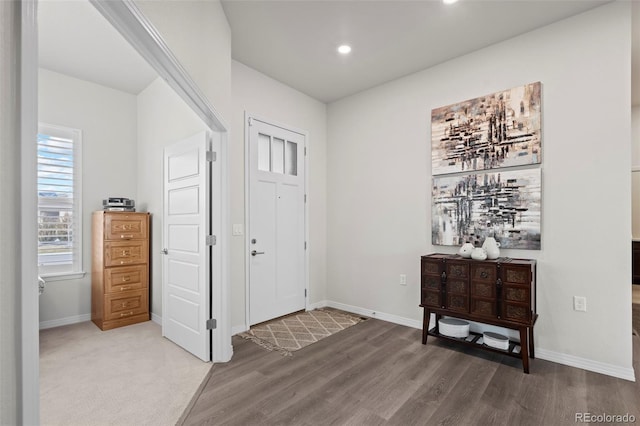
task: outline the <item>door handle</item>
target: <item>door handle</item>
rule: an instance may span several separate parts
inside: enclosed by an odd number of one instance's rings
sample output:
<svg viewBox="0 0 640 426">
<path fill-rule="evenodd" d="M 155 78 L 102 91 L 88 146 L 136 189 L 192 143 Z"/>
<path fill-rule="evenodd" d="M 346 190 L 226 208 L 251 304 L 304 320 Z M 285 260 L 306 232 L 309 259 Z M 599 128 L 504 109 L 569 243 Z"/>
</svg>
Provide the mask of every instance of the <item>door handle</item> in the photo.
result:
<svg viewBox="0 0 640 426">
<path fill-rule="evenodd" d="M 168 253 L 168 249 L 164 248 L 161 250 L 161 252 L 163 255 L 167 255 Z"/>
<path fill-rule="evenodd" d="M 265 254 L 265 252 L 257 252 L 256 250 L 252 250 L 254 251 L 251 251 L 251 255 L 254 256 L 258 255 Z"/>
</svg>

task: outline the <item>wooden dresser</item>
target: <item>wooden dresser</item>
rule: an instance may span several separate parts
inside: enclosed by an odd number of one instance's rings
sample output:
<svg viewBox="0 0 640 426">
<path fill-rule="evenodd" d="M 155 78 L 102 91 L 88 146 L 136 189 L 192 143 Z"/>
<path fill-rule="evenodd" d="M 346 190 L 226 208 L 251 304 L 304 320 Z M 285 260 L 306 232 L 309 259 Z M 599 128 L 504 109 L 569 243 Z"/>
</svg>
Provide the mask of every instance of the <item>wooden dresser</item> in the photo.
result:
<svg viewBox="0 0 640 426">
<path fill-rule="evenodd" d="M 92 217 L 92 320 L 102 331 L 149 320 L 149 213 L 95 211 Z"/>
<path fill-rule="evenodd" d="M 426 344 L 428 334 L 522 359 L 524 372 L 529 373 L 529 358 L 535 358 L 533 334 L 533 328 L 538 316 L 536 312 L 536 261 L 527 259 L 499 258 L 495 260 L 478 261 L 448 254 L 432 254 L 421 257 L 421 305 L 424 309 L 422 343 Z M 439 333 L 438 320 L 443 316 L 451 317 L 518 330 L 520 335 L 520 342 L 509 342 L 509 350 L 494 349 L 481 343 L 482 334 L 472 332 L 468 339 L 450 338 Z M 429 330 L 431 312 L 437 316 L 434 330 Z"/>
</svg>

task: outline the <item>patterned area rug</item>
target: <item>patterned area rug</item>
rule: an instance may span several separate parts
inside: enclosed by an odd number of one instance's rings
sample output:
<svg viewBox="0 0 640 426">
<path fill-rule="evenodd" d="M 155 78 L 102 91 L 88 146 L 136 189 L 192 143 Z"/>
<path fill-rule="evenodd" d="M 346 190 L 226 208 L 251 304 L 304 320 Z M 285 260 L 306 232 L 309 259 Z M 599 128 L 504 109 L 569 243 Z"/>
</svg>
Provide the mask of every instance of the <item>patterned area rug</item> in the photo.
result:
<svg viewBox="0 0 640 426">
<path fill-rule="evenodd" d="M 264 348 L 271 351 L 276 351 L 286 356 L 291 356 L 293 352 L 365 320 L 366 319 L 343 312 L 331 309 L 319 309 L 279 318 L 271 321 L 255 325 L 248 331 L 237 335 L 252 341 Z"/>
</svg>

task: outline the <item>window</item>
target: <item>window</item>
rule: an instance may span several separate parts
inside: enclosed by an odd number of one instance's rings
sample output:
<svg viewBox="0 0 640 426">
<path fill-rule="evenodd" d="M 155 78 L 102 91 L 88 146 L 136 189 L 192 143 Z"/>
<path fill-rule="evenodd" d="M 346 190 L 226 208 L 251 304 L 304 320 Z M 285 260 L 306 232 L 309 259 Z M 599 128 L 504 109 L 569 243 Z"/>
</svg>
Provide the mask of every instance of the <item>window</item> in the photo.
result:
<svg viewBox="0 0 640 426">
<path fill-rule="evenodd" d="M 37 179 L 38 201 L 38 254 L 39 274 L 44 277 L 65 279 L 79 277 L 84 274 L 82 264 L 81 160 L 81 130 L 40 124 L 37 143 L 37 165 L 38 175 Z"/>
</svg>

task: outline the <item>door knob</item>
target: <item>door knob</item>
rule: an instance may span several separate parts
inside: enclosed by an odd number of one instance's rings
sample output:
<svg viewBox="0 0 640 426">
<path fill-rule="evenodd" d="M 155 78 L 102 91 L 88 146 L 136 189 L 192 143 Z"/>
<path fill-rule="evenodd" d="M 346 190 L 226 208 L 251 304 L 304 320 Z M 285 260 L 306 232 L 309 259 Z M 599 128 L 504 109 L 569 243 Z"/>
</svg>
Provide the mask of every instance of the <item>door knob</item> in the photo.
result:
<svg viewBox="0 0 640 426">
<path fill-rule="evenodd" d="M 261 254 L 265 254 L 265 252 L 258 252 L 255 250 L 254 249 L 251 253 L 252 256 L 260 255 Z"/>
<path fill-rule="evenodd" d="M 161 252 L 163 255 L 167 255 L 168 253 L 168 249 L 164 248 L 161 250 Z"/>
</svg>

